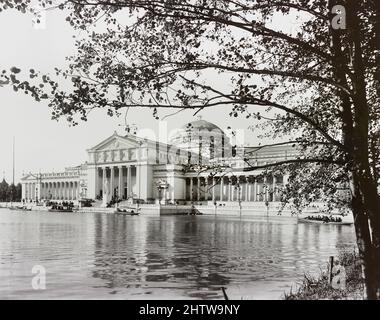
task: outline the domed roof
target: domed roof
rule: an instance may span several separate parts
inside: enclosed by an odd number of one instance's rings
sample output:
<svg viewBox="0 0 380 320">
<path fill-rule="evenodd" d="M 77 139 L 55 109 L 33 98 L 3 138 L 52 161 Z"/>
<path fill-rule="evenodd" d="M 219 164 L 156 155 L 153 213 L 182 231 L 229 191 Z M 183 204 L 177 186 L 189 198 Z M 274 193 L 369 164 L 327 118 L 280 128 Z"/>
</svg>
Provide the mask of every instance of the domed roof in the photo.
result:
<svg viewBox="0 0 380 320">
<path fill-rule="evenodd" d="M 219 127 L 212 123 L 201 119 L 194 121 L 188 123 L 181 127 L 183 128 L 180 129 L 187 130 L 205 130 L 212 131 L 216 130 L 222 132 L 223 134 L 223 130 L 219 128 Z"/>
</svg>

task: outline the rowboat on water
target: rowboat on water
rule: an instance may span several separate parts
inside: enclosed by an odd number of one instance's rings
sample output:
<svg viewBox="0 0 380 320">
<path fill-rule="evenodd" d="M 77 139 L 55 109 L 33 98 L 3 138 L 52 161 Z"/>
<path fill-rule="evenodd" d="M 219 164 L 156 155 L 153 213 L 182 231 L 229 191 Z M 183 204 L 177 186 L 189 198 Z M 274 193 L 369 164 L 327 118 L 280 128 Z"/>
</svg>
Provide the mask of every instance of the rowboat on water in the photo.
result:
<svg viewBox="0 0 380 320">
<path fill-rule="evenodd" d="M 140 214 L 138 211 L 140 210 L 140 208 L 136 209 L 122 209 L 118 208 L 115 210 L 115 214 L 126 215 L 132 216 L 136 216 Z"/>
<path fill-rule="evenodd" d="M 66 208 L 58 209 L 60 208 L 55 209 L 51 208 L 47 210 L 50 212 L 62 212 L 60 213 L 65 212 L 73 212 L 73 209 L 71 208 Z"/>
<path fill-rule="evenodd" d="M 73 207 L 71 206 L 65 206 L 57 205 L 53 205 L 52 207 L 47 210 L 50 212 L 59 212 L 63 213 L 68 212 L 68 213 L 73 212 Z"/>
<path fill-rule="evenodd" d="M 32 209 L 30 208 L 18 206 L 14 207 L 8 207 L 9 210 L 20 211 L 32 211 Z"/>
<path fill-rule="evenodd" d="M 343 221 L 339 222 L 333 221 L 328 221 L 312 219 L 302 218 L 298 218 L 297 222 L 303 223 L 327 225 L 346 225 L 348 226 L 353 224 L 353 222 Z"/>
</svg>

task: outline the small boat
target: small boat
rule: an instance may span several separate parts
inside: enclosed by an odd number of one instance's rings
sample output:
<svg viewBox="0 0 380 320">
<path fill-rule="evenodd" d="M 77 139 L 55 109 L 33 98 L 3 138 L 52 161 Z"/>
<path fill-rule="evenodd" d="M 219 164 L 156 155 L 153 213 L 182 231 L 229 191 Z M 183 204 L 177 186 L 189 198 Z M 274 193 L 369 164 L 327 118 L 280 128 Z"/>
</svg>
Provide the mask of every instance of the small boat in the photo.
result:
<svg viewBox="0 0 380 320">
<path fill-rule="evenodd" d="M 298 218 L 298 220 L 296 221 L 303 223 L 310 223 L 314 224 L 329 225 L 346 225 L 348 226 L 353 224 L 353 222 L 342 221 L 342 222 L 327 221 L 312 219 L 302 218 Z"/>
<path fill-rule="evenodd" d="M 115 210 L 115 214 L 127 215 L 132 216 L 136 216 L 140 214 L 140 213 L 137 211 L 141 209 L 138 209 L 136 212 L 136 209 L 119 209 L 119 208 Z"/>
<path fill-rule="evenodd" d="M 9 210 L 22 211 L 32 211 L 32 209 L 30 208 L 17 206 L 15 207 L 8 207 Z"/>
<path fill-rule="evenodd" d="M 73 208 L 65 207 L 61 208 L 51 208 L 47 210 L 50 212 L 73 212 Z"/>
</svg>

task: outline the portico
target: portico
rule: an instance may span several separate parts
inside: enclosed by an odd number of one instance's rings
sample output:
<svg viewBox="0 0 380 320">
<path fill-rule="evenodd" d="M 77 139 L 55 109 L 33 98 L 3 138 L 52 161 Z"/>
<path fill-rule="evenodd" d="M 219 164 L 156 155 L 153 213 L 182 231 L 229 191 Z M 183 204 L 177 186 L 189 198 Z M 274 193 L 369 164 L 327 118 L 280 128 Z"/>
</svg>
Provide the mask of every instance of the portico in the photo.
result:
<svg viewBox="0 0 380 320">
<path fill-rule="evenodd" d="M 96 177 L 95 181 L 96 197 L 102 197 L 105 191 L 104 188 L 107 180 L 109 187 L 109 193 L 111 197 L 117 197 L 123 199 L 127 199 L 134 196 L 132 185 L 139 184 L 138 165 L 111 165 L 109 166 L 101 166 L 96 169 Z"/>
</svg>

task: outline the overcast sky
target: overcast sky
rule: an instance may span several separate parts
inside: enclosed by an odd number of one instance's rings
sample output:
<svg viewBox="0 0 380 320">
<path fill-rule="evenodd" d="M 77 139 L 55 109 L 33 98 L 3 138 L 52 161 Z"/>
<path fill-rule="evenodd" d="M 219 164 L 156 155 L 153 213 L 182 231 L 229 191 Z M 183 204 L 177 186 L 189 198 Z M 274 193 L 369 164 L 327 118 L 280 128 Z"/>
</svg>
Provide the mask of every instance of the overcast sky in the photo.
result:
<svg viewBox="0 0 380 320">
<path fill-rule="evenodd" d="M 115 130 L 122 134 L 124 129 L 118 125 L 124 123 L 123 118 L 110 118 L 101 111 L 95 112 L 89 117 L 89 121 L 76 127 L 70 127 L 64 119 L 59 122 L 51 120 L 51 114 L 46 102 L 38 103 L 22 93 L 15 93 L 9 88 L 0 88 L 1 119 L 0 132 L 0 140 L 1 154 L 0 161 L 1 179 L 4 171 L 6 180 L 11 182 L 12 172 L 12 136 L 16 138 L 16 183 L 21 177 L 23 172 L 34 172 L 59 171 L 68 166 L 73 166 L 85 162 L 87 158 L 86 150 L 112 135 Z M 65 57 L 74 53 L 73 36 L 76 32 L 68 25 L 62 12 L 58 11 L 49 12 L 46 17 L 46 27 L 42 29 L 36 29 L 33 25 L 32 16 L 11 11 L 0 12 L 0 69 L 6 69 L 15 66 L 28 70 L 32 68 L 45 72 L 52 72 L 55 66 L 61 67 L 65 65 Z M 214 123 L 223 129 L 229 127 L 245 130 L 246 145 L 258 144 L 258 140 L 247 128 L 253 123 L 243 118 L 229 118 L 229 108 L 218 107 L 218 109 L 210 109 L 201 113 L 203 119 Z M 147 128 L 153 130 L 158 137 L 159 122 L 153 118 L 151 111 L 146 110 L 133 110 L 129 113 L 128 122 L 136 124 L 140 130 Z M 192 112 L 184 112 L 167 119 L 167 124 L 169 131 L 174 129 L 192 120 Z"/>
</svg>

